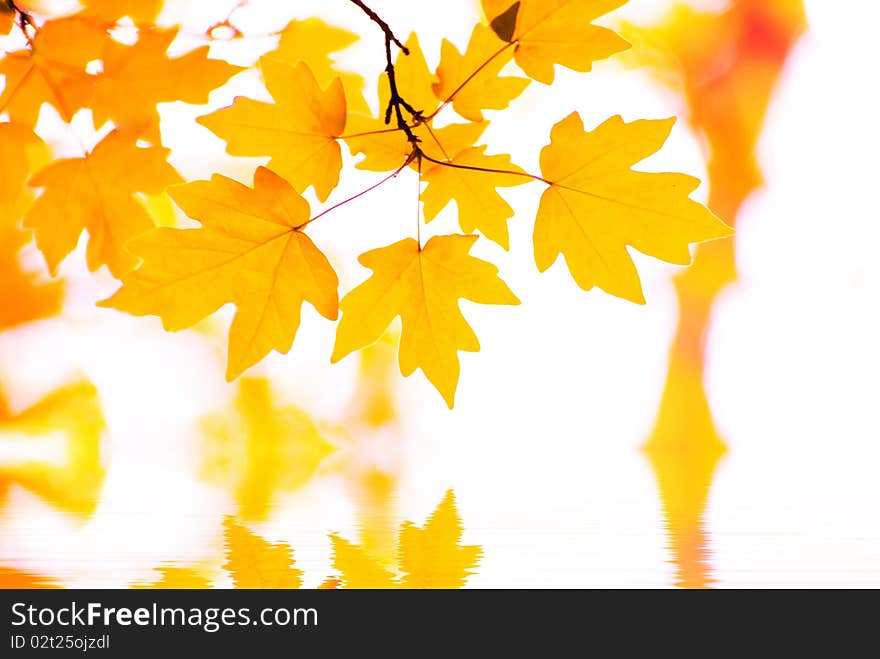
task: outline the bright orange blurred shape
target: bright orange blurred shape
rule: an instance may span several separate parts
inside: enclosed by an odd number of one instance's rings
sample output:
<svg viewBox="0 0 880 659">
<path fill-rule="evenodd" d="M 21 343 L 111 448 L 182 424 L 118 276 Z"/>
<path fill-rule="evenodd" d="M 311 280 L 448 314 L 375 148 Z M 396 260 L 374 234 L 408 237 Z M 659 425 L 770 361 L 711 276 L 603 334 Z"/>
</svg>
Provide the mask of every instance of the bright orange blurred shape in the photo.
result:
<svg viewBox="0 0 880 659">
<path fill-rule="evenodd" d="M 59 509 L 80 514 L 91 514 L 97 506 L 105 475 L 100 455 L 100 446 L 105 424 L 95 387 L 90 382 L 77 382 L 57 390 L 32 407 L 18 414 L 11 413 L 0 391 L 0 433 L 22 433 L 31 437 L 36 441 L 52 433 L 64 433 L 66 440 L 66 461 L 62 464 L 30 462 L 20 465 L 0 466 L 0 504 L 2 504 L 11 486 L 18 485 L 32 491 Z"/>
<path fill-rule="evenodd" d="M 131 586 L 135 589 L 207 589 L 211 587 L 211 581 L 198 569 L 186 567 L 167 566 L 163 566 L 155 569 L 161 577 L 157 580 L 149 583 L 137 583 Z"/>
<path fill-rule="evenodd" d="M 735 225 L 742 202 L 763 182 L 755 153 L 770 100 L 792 49 L 807 25 L 801 0 L 734 0 L 723 14 L 702 13 L 683 5 L 675 7 L 664 24 L 646 29 L 631 26 L 623 32 L 637 45 L 629 58 L 651 67 L 658 78 L 682 94 L 692 128 L 703 137 L 707 153 L 710 188 L 709 205 L 727 224 Z M 703 516 L 715 469 L 726 448 L 715 427 L 703 385 L 705 342 L 712 307 L 718 293 L 736 278 L 734 240 L 702 244 L 696 251 L 694 265 L 678 276 L 675 283 L 679 299 L 679 324 L 671 351 L 667 381 L 654 430 L 645 447 L 657 477 L 677 569 L 677 585 L 702 588 L 711 584 L 711 570 Z"/>
<path fill-rule="evenodd" d="M 230 574 L 236 588 L 299 589 L 302 584 L 302 571 L 296 568 L 292 548 L 286 543 L 271 543 L 250 531 L 231 517 L 224 519 L 224 538 L 227 561 L 223 566 Z"/>
<path fill-rule="evenodd" d="M 207 418 L 203 424 L 206 441 L 203 474 L 207 481 L 225 485 L 235 494 L 240 517 L 251 522 L 266 519 L 277 493 L 297 491 L 311 479 L 323 461 L 335 448 L 324 437 L 312 420 L 301 410 L 292 406 L 278 407 L 274 401 L 268 379 L 242 378 L 233 410 Z"/>
<path fill-rule="evenodd" d="M 50 578 L 17 570 L 16 569 L 0 566 L 0 589 L 53 589 L 62 587 L 56 582 Z"/>
<path fill-rule="evenodd" d="M 33 191 L 25 184 L 28 176 L 48 162 L 49 153 L 42 141 L 29 129 L 21 125 L 10 123 L 0 123 L 0 235 L 0 331 L 28 322 L 55 315 L 60 309 L 63 290 L 61 281 L 41 281 L 37 275 L 24 269 L 20 259 L 21 248 L 30 241 L 30 233 L 19 229 L 19 221 L 34 197 Z"/>
<path fill-rule="evenodd" d="M 344 588 L 462 588 L 482 556 L 482 547 L 475 545 L 460 545 L 463 529 L 453 491 L 449 490 L 440 504 L 421 528 L 410 522 L 405 522 L 401 525 L 398 538 L 397 567 L 385 565 L 370 554 L 363 546 L 352 543 L 338 536 L 332 535 L 334 566 L 340 573 L 340 580 Z"/>
</svg>

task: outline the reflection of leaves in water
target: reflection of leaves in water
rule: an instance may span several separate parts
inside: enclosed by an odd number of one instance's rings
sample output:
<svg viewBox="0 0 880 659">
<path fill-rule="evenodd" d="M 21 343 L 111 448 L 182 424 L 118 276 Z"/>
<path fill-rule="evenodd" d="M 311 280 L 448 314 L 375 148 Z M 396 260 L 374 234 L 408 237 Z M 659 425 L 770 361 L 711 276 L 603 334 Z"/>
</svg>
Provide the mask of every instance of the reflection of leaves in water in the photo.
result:
<svg viewBox="0 0 880 659">
<path fill-rule="evenodd" d="M 481 547 L 460 545 L 463 529 L 455 501 L 454 493 L 450 490 L 422 528 L 406 521 L 401 527 L 399 536 L 397 573 L 389 566 L 384 565 L 374 558 L 362 547 L 337 536 L 332 536 L 334 555 L 334 566 L 341 574 L 341 582 L 345 588 L 461 588 L 474 569 L 482 553 Z"/>
<path fill-rule="evenodd" d="M 54 392 L 30 408 L 15 415 L 8 408 L 0 392 L 0 432 L 23 433 L 38 441 L 44 436 L 54 433 L 64 433 L 66 440 L 66 462 L 62 465 L 40 462 L 33 462 L 12 466 L 0 466 L 0 502 L 4 499 L 11 484 L 17 484 L 37 494 L 59 509 L 86 514 L 93 512 L 97 505 L 105 474 L 100 458 L 100 442 L 105 423 L 100 408 L 96 389 L 88 381 L 68 385 Z"/>
<path fill-rule="evenodd" d="M 161 576 L 158 580 L 151 582 L 144 582 L 135 584 L 131 587 L 139 589 L 206 589 L 211 587 L 211 581 L 200 571 L 194 568 L 187 567 L 163 566 L 155 569 Z"/>
<path fill-rule="evenodd" d="M 224 522 L 224 534 L 227 561 L 223 567 L 230 573 L 236 588 L 260 588 L 291 589 L 300 588 L 302 583 L 302 571 L 294 567 L 293 549 L 286 543 L 271 543 L 258 536 L 229 517 Z"/>
<path fill-rule="evenodd" d="M 628 26 L 625 32 L 635 35 L 632 61 L 651 67 L 656 77 L 681 93 L 687 104 L 690 122 L 705 139 L 710 186 L 709 206 L 730 224 L 734 224 L 742 204 L 762 181 L 755 150 L 763 129 L 765 114 L 785 62 L 806 25 L 802 0 L 735 0 L 723 13 L 701 12 L 685 5 L 677 5 L 663 22 L 649 28 Z M 728 283 L 736 279 L 734 241 L 723 241 L 699 246 L 692 267 L 678 276 L 675 283 L 679 299 L 679 324 L 671 352 L 667 380 L 656 425 L 646 449 L 655 470 L 677 569 L 677 586 L 706 587 L 712 583 L 710 557 L 703 517 L 715 470 L 726 448 L 716 432 L 703 384 L 705 344 L 715 297 Z"/>
<path fill-rule="evenodd" d="M 334 450 L 305 412 L 293 406 L 277 407 L 267 379 L 243 378 L 240 383 L 234 409 L 208 418 L 204 423 L 206 446 L 204 473 L 207 480 L 225 485 L 234 491 L 241 517 L 248 520 L 265 520 L 274 497 L 280 491 L 292 492 L 301 487 L 310 480 L 323 460 Z"/>
<path fill-rule="evenodd" d="M 51 578 L 40 575 L 33 574 L 2 566 L 0 566 L 0 589 L 47 589 L 60 588 L 60 585 Z"/>
</svg>

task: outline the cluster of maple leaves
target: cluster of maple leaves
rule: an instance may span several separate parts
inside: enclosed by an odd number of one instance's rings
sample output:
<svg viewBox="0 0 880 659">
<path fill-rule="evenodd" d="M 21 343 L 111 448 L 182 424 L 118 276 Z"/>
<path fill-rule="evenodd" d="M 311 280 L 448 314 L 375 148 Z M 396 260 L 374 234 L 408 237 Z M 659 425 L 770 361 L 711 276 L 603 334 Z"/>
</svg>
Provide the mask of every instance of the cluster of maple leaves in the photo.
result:
<svg viewBox="0 0 880 659">
<path fill-rule="evenodd" d="M 389 68 L 378 77 L 379 117 L 370 112 L 360 76 L 338 70 L 330 55 L 358 37 L 315 19 L 292 21 L 281 33 L 277 47 L 257 63 L 272 103 L 241 97 L 198 121 L 224 140 L 230 155 L 269 158 L 268 166 L 256 169 L 251 186 L 217 174 L 207 181 L 183 182 L 162 146 L 157 103 L 176 101 L 197 104 L 243 69 L 209 57 L 207 45 L 172 59 L 167 52 L 178 30 L 155 27 L 160 0 L 85 0 L 79 14 L 40 21 L 9 0 L 0 0 L 0 33 L 19 28 L 27 37 L 27 45 L 0 58 L 0 110 L 9 120 L 0 124 L 0 206 L 21 209 L 21 226 L 32 231 L 52 273 L 75 247 L 82 231 L 88 231 L 87 263 L 92 270 L 104 266 L 123 283 L 118 293 L 100 304 L 138 315 L 159 315 L 168 331 L 188 328 L 230 302 L 238 308 L 230 329 L 227 377 L 232 380 L 275 350 L 285 354 L 293 345 L 304 301 L 338 325 L 333 362 L 376 341 L 398 315 L 402 322 L 398 363 L 404 376 L 420 368 L 452 408 L 459 375 L 459 351 L 479 351 L 478 339 L 459 309 L 459 298 L 485 304 L 519 304 L 494 265 L 469 254 L 478 234 L 508 249 L 508 222 L 514 213 L 497 189 L 534 182 L 544 187 L 534 227 L 534 257 L 541 272 L 563 256 L 576 283 L 586 291 L 596 286 L 633 302 L 644 302 L 639 277 L 626 246 L 677 265 L 691 262 L 689 244 L 730 235 L 730 229 L 690 195 L 700 182 L 686 174 L 633 172 L 632 166 L 661 149 L 674 120 L 643 120 L 627 123 L 617 116 L 588 131 L 576 111 L 553 126 L 540 158 L 541 175 L 526 172 L 479 142 L 488 124 L 485 110 L 503 110 L 533 81 L 552 85 L 556 64 L 587 73 L 595 62 L 627 48 L 627 41 L 592 22 L 627 0 L 482 0 L 488 24 L 476 24 L 464 52 L 444 41 L 437 70 L 430 70 L 415 34 L 402 43 L 362 1 L 339 0 L 339 11 L 364 11 L 384 32 Z M 311 187 L 322 203 L 340 183 L 343 143 L 360 158 L 357 168 L 389 173 L 386 180 L 409 168 L 420 172 L 424 221 L 429 222 L 454 201 L 462 234 L 434 236 L 425 244 L 413 237 L 365 252 L 359 259 L 373 275 L 339 301 L 339 280 L 331 263 L 306 232 L 309 225 L 341 203 L 315 214 L 301 194 Z M 79 110 L 90 109 L 96 128 L 111 122 L 113 130 L 83 157 L 57 160 L 34 172 L 34 153 L 42 144 L 34 131 L 42 105 L 49 104 L 68 123 Z M 156 228 L 140 198 L 166 192 L 200 229 Z M 125 16 L 138 26 L 138 39 L 129 45 L 113 39 L 113 27 Z M 21 203 L 25 184 L 40 192 L 34 203 Z M 527 77 L 505 74 L 517 66 Z"/>
</svg>

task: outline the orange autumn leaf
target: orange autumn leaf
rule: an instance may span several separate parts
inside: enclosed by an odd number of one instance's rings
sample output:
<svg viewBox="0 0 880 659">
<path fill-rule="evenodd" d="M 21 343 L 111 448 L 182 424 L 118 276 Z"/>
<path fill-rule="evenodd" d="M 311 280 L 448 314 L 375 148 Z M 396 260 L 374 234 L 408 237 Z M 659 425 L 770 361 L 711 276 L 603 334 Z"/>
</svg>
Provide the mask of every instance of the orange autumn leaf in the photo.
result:
<svg viewBox="0 0 880 659">
<path fill-rule="evenodd" d="M 165 0 L 79 0 L 84 7 L 81 15 L 95 18 L 112 24 L 124 17 L 128 17 L 136 24 L 140 25 L 150 23 L 155 20 L 162 8 Z"/>
<path fill-rule="evenodd" d="M 232 408 L 206 419 L 202 423 L 206 441 L 204 475 L 210 482 L 224 484 L 232 489 L 238 504 L 238 516 L 246 520 L 263 520 L 269 515 L 271 505 L 279 493 L 296 491 L 310 481 L 326 458 L 335 450 L 308 415 L 299 408 L 289 405 L 281 406 L 275 402 L 268 379 L 241 378 L 237 395 Z"/>
<path fill-rule="evenodd" d="M 16 15 L 12 7 L 6 4 L 5 0 L 4 2 L 0 2 L 0 36 L 5 36 L 11 31 L 16 21 Z"/>
<path fill-rule="evenodd" d="M 146 136 L 153 143 L 160 143 L 157 103 L 177 101 L 193 104 L 206 104 L 210 92 L 224 84 L 234 75 L 244 69 L 219 60 L 208 58 L 208 46 L 201 47 L 175 58 L 168 58 L 167 50 L 178 34 L 177 28 L 167 30 L 141 29 L 136 43 L 131 46 L 108 40 L 102 50 L 103 71 L 98 75 L 91 106 L 96 127 L 111 119 L 120 131 Z"/>
<path fill-rule="evenodd" d="M 507 187 L 520 185 L 530 180 L 519 167 L 512 164 L 508 155 L 485 155 L 485 146 L 467 148 L 450 157 L 445 165 L 428 162 L 423 167 L 422 176 L 427 186 L 421 194 L 426 222 L 430 222 L 453 200 L 457 206 L 459 227 L 466 233 L 477 231 L 506 249 L 510 248 L 507 221 L 515 213 L 497 191 L 497 187 Z M 497 171 L 474 171 L 466 168 L 492 169 Z"/>
<path fill-rule="evenodd" d="M 350 589 L 377 588 L 463 588 L 468 577 L 472 575 L 482 553 L 481 546 L 460 544 L 463 530 L 453 491 L 449 490 L 441 502 L 422 527 L 406 521 L 400 528 L 398 539 L 397 566 L 387 566 L 376 560 L 362 547 L 335 535 L 331 535 L 334 568 L 339 572 L 342 587 Z"/>
<path fill-rule="evenodd" d="M 632 171 L 632 166 L 660 149 L 671 131 L 674 120 L 641 120 L 626 124 L 618 115 L 609 119 L 593 131 L 585 131 L 580 115 L 573 113 L 552 127 L 550 144 L 542 149 L 540 159 L 542 173 L 550 185 L 541 197 L 534 230 L 534 248 L 536 264 L 541 271 L 547 270 L 562 253 L 575 282 L 586 291 L 597 285 L 609 293 L 637 303 L 645 303 L 639 276 L 627 249 L 629 245 L 643 253 L 674 264 L 687 265 L 691 259 L 689 244 L 729 236 L 733 232 L 704 206 L 688 197 L 699 185 L 698 179 L 679 173 L 651 173 Z"/>
<path fill-rule="evenodd" d="M 368 112 L 368 106 L 364 97 L 364 80 L 360 75 L 339 69 L 331 54 L 346 49 L 359 39 L 358 35 L 344 29 L 330 25 L 316 17 L 303 20 L 292 20 L 282 31 L 277 48 L 263 56 L 263 59 L 273 59 L 293 66 L 301 62 L 308 65 L 320 87 L 325 89 L 338 77 L 342 82 L 349 112 Z"/>
<path fill-rule="evenodd" d="M 336 138 L 342 135 L 346 122 L 346 101 L 341 80 L 337 78 L 325 89 L 321 88 L 308 65 L 302 61 L 293 66 L 274 59 L 263 59 L 260 64 L 266 86 L 275 103 L 268 103 L 239 96 L 232 105 L 202 117 L 198 121 L 227 142 L 226 152 L 238 156 L 272 156 L 268 166 L 290 181 L 296 191 L 301 193 L 313 186 L 319 199 L 323 202 L 338 183 L 342 165 L 341 150 Z"/>
<path fill-rule="evenodd" d="M 15 464 L 0 466 L 0 502 L 13 484 L 28 489 L 61 510 L 84 514 L 91 513 L 97 505 L 105 474 L 100 452 L 101 437 L 106 427 L 95 387 L 90 382 L 77 382 L 58 389 L 31 407 L 17 413 L 12 412 L 0 392 L 0 437 L 6 433 L 25 436 L 36 442 L 55 433 L 63 433 L 65 440 L 65 458 L 63 462 L 46 462 L 30 461 L 19 465 Z"/>
<path fill-rule="evenodd" d="M 123 287 L 110 299 L 100 303 L 135 315 L 160 315 L 167 330 L 174 331 L 190 327 L 229 302 L 239 308 L 230 329 L 227 377 L 231 381 L 274 349 L 284 354 L 290 349 L 299 326 L 302 302 L 310 302 L 324 317 L 334 320 L 338 310 L 338 279 L 330 263 L 301 228 L 309 221 L 309 204 L 280 176 L 262 167 L 256 171 L 253 189 L 218 174 L 209 181 L 197 181 L 170 189 L 171 198 L 189 215 L 203 225 L 198 229 L 155 228 L 131 242 L 130 249 L 143 259 L 141 267 L 123 278 Z"/>
<path fill-rule="evenodd" d="M 422 249 L 415 239 L 405 239 L 389 246 L 369 251 L 359 258 L 360 263 L 374 271 L 372 277 L 349 293 L 339 304 L 343 314 L 338 326 L 336 341 L 331 361 L 336 362 L 351 353 L 377 341 L 395 317 L 400 316 L 402 321 L 399 361 L 402 374 L 408 376 L 419 367 L 452 409 L 460 371 L 458 351 L 479 352 L 479 341 L 458 307 L 458 299 L 463 298 L 483 304 L 516 305 L 520 302 L 500 278 L 496 267 L 469 254 L 477 236 L 447 235 L 433 237 Z"/>
<path fill-rule="evenodd" d="M 236 522 L 231 516 L 224 520 L 224 530 L 225 552 L 227 560 L 223 567 L 232 577 L 235 588 L 282 589 L 299 589 L 302 584 L 302 571 L 296 568 L 292 549 L 286 542 L 272 543 L 267 541 Z"/>
<path fill-rule="evenodd" d="M 0 113 L 7 112 L 12 121 L 34 128 L 43 104 L 47 103 L 56 109 L 63 120 L 70 121 L 78 110 L 88 107 L 93 95 L 95 77 L 86 72 L 87 63 L 99 58 L 103 46 L 109 39 L 102 27 L 76 16 L 45 22 L 34 37 L 32 48 L 10 52 L 0 59 L 0 74 L 6 79 L 0 98 Z"/>
<path fill-rule="evenodd" d="M 554 65 L 558 64 L 580 72 L 590 72 L 593 63 L 629 48 L 630 44 L 611 30 L 594 25 L 592 21 L 625 4 L 626 0 L 501 0 L 482 0 L 483 9 L 495 33 L 502 39 L 515 47 L 514 54 L 515 61 L 530 78 L 550 85 L 554 79 Z"/>
<path fill-rule="evenodd" d="M 483 121 L 482 111 L 487 109 L 498 110 L 506 108 L 513 99 L 520 95 L 529 84 L 528 79 L 511 76 L 500 76 L 501 70 L 513 56 L 512 50 L 491 29 L 479 24 L 474 27 L 466 51 L 462 55 L 453 44 L 444 39 L 441 49 L 441 60 L 437 72 L 438 81 L 433 87 L 435 94 L 444 101 L 451 98 L 455 112 L 472 121 Z"/>
<path fill-rule="evenodd" d="M 138 264 L 137 260 L 125 247 L 129 240 L 153 227 L 153 222 L 139 198 L 141 194 L 159 194 L 168 186 L 181 180 L 175 169 L 165 161 L 169 150 L 155 147 L 143 148 L 137 146 L 134 140 L 113 131 L 85 157 L 57 160 L 30 179 L 30 186 L 45 188 L 24 218 L 24 226 L 35 230 L 37 243 L 51 271 L 55 273 L 62 260 L 74 249 L 83 230 L 89 233 L 87 257 L 89 268 L 94 270 L 106 264 L 114 275 L 120 276 Z"/>
</svg>

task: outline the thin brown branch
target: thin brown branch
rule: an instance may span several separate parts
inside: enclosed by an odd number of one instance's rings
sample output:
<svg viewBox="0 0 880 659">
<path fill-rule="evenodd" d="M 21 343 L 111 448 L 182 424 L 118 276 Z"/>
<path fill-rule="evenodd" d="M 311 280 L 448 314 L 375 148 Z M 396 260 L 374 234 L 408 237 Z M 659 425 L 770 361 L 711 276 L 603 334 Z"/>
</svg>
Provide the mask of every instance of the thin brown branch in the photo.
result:
<svg viewBox="0 0 880 659">
<path fill-rule="evenodd" d="M 466 165 L 441 160 L 433 158 L 424 153 L 421 153 L 421 158 L 438 165 L 448 167 L 465 170 L 481 172 L 519 176 L 539 181 L 551 186 L 556 184 L 540 176 L 521 171 L 497 169 Z"/>
</svg>

